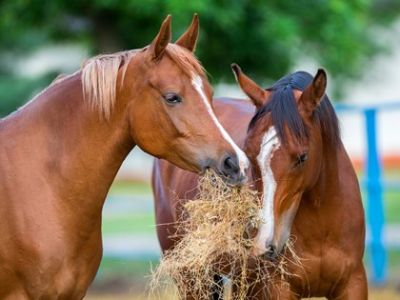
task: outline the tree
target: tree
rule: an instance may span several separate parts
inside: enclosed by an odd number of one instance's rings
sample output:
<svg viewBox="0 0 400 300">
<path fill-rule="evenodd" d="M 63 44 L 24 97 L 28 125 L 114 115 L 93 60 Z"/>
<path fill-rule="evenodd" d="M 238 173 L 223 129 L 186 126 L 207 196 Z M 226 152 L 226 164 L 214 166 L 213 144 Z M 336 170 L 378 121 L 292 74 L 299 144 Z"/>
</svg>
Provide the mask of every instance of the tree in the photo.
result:
<svg viewBox="0 0 400 300">
<path fill-rule="evenodd" d="M 110 52 L 141 47 L 151 42 L 163 18 L 170 12 L 173 16 L 173 32 L 175 37 L 179 36 L 189 23 L 193 12 L 199 12 L 201 27 L 201 35 L 196 53 L 214 80 L 233 81 L 229 66 L 233 61 L 245 67 L 246 72 L 259 79 L 272 78 L 276 79 L 284 74 L 300 59 L 307 55 L 317 60 L 334 77 L 341 79 L 358 76 L 364 69 L 369 58 L 378 52 L 382 47 L 369 30 L 375 26 L 388 25 L 398 16 L 391 8 L 400 6 L 396 0 L 388 0 L 383 4 L 369 0 L 300 0 L 294 1 L 266 0 L 209 0 L 193 1 L 171 0 L 119 0 L 94 0 L 90 1 L 70 0 L 35 1 L 15 0 L 1 3 L 0 12 L 0 53 L 24 54 L 49 43 L 69 41 L 85 44 L 91 53 Z M 2 66 L 0 70 L 0 75 L 10 73 Z"/>
</svg>

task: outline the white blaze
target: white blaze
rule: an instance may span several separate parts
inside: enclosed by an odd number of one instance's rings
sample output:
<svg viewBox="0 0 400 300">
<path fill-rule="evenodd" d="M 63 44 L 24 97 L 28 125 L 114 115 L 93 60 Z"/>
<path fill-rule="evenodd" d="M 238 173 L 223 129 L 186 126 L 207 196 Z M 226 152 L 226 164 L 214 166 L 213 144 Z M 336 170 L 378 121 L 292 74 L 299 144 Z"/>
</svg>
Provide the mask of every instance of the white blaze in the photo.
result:
<svg viewBox="0 0 400 300">
<path fill-rule="evenodd" d="M 273 211 L 274 207 L 274 199 L 276 188 L 276 182 L 270 164 L 274 153 L 281 145 L 274 126 L 271 126 L 263 137 L 260 148 L 260 151 L 257 157 L 257 161 L 261 172 L 263 188 L 262 207 L 260 211 L 260 215 L 262 222 L 258 231 L 258 233 L 255 239 L 254 252 L 255 255 L 261 255 L 266 252 L 266 245 L 272 243 L 274 230 L 274 215 Z"/>
<path fill-rule="evenodd" d="M 236 144 L 220 123 L 215 115 L 213 110 L 204 92 L 203 83 L 201 77 L 197 75 L 193 75 L 192 84 L 196 90 L 200 95 L 205 105 L 207 110 L 216 126 L 220 131 L 224 139 L 231 145 L 235 152 L 238 158 L 241 173 L 245 175 L 246 170 L 249 166 L 249 160 L 245 154 Z"/>
</svg>

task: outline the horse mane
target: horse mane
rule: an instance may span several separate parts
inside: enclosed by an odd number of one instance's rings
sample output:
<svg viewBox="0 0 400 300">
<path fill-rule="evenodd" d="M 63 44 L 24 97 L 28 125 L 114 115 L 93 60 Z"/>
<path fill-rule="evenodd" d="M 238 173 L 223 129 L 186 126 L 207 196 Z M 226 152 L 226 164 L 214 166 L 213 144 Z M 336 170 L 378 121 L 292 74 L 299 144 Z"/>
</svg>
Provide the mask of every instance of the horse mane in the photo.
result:
<svg viewBox="0 0 400 300">
<path fill-rule="evenodd" d="M 117 82 L 118 73 L 121 68 L 122 72 L 122 79 L 120 85 L 122 88 L 127 67 L 132 59 L 138 52 L 145 51 L 148 47 L 147 48 L 124 51 L 115 53 L 96 56 L 86 61 L 83 65 L 81 75 L 83 94 L 85 101 L 87 101 L 92 108 L 97 108 L 106 119 L 109 119 L 116 100 Z M 204 69 L 194 55 L 189 51 L 184 48 L 174 44 L 168 44 L 165 54 L 177 64 L 184 73 L 191 77 L 195 74 L 205 75 Z"/>
<path fill-rule="evenodd" d="M 308 85 L 312 82 L 313 78 L 309 73 L 303 71 L 299 71 L 294 73 L 287 75 L 280 79 L 271 87 L 267 90 L 272 92 L 270 101 L 264 106 L 257 110 L 249 124 L 248 130 L 254 127 L 257 122 L 267 113 L 271 113 L 273 124 L 281 141 L 283 142 L 287 141 L 285 127 L 287 127 L 297 140 L 307 140 L 309 135 L 308 131 L 299 113 L 293 91 L 294 89 L 304 91 Z M 330 146 L 336 148 L 340 143 L 340 131 L 338 119 L 333 107 L 327 95 L 325 94 L 318 107 L 314 110 L 312 118 L 320 127 L 324 141 Z"/>
</svg>

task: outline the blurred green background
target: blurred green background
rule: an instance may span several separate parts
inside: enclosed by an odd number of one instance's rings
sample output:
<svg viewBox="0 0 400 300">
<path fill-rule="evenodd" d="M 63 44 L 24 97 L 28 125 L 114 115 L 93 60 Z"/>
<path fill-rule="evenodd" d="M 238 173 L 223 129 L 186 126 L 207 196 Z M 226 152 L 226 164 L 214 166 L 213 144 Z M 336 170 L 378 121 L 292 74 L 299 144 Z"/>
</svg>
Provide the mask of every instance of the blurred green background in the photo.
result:
<svg viewBox="0 0 400 300">
<path fill-rule="evenodd" d="M 23 64 L 20 59 L 44 47 L 56 44 L 63 45 L 68 44 L 78 45 L 87 51 L 86 56 L 142 47 L 151 42 L 155 35 L 163 18 L 169 13 L 173 14 L 173 34 L 176 39 L 187 27 L 194 12 L 199 12 L 201 23 L 201 33 L 197 53 L 214 82 L 233 80 L 229 67 L 233 61 L 245 67 L 246 72 L 259 79 L 276 78 L 286 73 L 299 60 L 305 57 L 312 57 L 322 66 L 326 67 L 337 83 L 336 92 L 339 96 L 349 78 L 357 78 L 368 66 L 369 59 L 378 53 L 389 50 L 384 39 L 376 38 L 375 32 L 395 21 L 400 14 L 400 0 L 300 0 L 296 1 L 218 0 L 187 1 L 175 0 L 123 0 L 119 1 L 105 0 L 80 1 L 76 0 L 54 0 L 50 1 L 28 0 L 2 0 L 0 6 L 0 117 L 15 109 L 32 96 L 33 92 L 49 84 L 56 74 L 65 70 L 55 67 L 35 76 L 23 76 Z M 73 62 L 71 69 L 79 67 Z"/>
<path fill-rule="evenodd" d="M 267 83 L 280 77 L 305 62 L 312 60 L 311 64 L 325 67 L 329 71 L 331 92 L 339 99 L 343 99 L 359 80 L 370 71 L 372 59 L 392 53 L 392 40 L 400 39 L 390 29 L 400 21 L 400 0 L 302 0 L 292 1 L 270 0 L 235 0 L 231 1 L 215 0 L 184 1 L 178 0 L 94 0 L 90 1 L 64 0 L 41 1 L 37 0 L 2 0 L 0 4 L 0 117 L 5 116 L 26 102 L 35 94 L 50 83 L 60 73 L 70 73 L 78 69 L 82 61 L 93 55 L 143 47 L 151 42 L 166 14 L 173 14 L 173 39 L 178 38 L 188 26 L 195 11 L 200 15 L 200 37 L 196 53 L 207 71 L 213 84 L 232 83 L 234 79 L 230 70 L 230 63 L 235 62 L 241 65 L 246 72 L 260 82 Z M 159 255 L 155 232 L 151 190 L 148 180 L 149 166 L 136 169 L 148 175 L 122 176 L 114 183 L 105 206 L 103 224 L 105 256 L 98 274 L 87 299 L 133 299 L 144 292 L 151 267 L 157 263 Z M 397 299 L 395 289 L 399 283 L 400 267 L 400 249 L 389 249 L 389 267 L 390 289 L 382 291 L 374 291 L 372 299 Z M 390 191 L 385 193 L 385 205 L 386 219 L 389 225 L 400 224 L 400 193 Z M 388 168 L 386 174 L 388 179 L 400 179 L 399 168 Z M 356 142 L 353 131 L 347 147 Z M 134 161 L 150 160 L 141 156 L 134 156 Z M 383 73 L 378 76 L 384 81 L 391 75 Z M 102 294 L 112 295 L 107 298 L 100 298 Z M 366 261 L 368 266 L 370 260 L 367 254 Z"/>
</svg>

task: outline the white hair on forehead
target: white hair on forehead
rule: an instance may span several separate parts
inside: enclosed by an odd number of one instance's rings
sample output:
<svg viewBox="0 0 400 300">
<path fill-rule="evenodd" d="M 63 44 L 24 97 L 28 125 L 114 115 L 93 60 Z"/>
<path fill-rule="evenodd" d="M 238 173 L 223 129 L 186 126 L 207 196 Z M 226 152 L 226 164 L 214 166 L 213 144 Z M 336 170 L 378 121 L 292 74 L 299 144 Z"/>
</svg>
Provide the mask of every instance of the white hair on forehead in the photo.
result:
<svg viewBox="0 0 400 300">
<path fill-rule="evenodd" d="M 271 166 L 271 161 L 275 151 L 279 149 L 280 143 L 275 127 L 271 126 L 267 132 L 263 136 L 260 147 L 260 151 L 257 157 L 257 162 L 261 172 L 262 182 L 263 187 L 262 206 L 260 212 L 260 216 L 262 220 L 262 223 L 255 239 L 255 247 L 256 255 L 261 255 L 267 250 L 266 245 L 272 242 L 274 231 L 275 222 L 274 213 L 274 199 L 277 185 Z"/>
<path fill-rule="evenodd" d="M 198 93 L 199 93 L 208 113 L 223 137 L 234 150 L 238 159 L 239 167 L 243 175 L 244 175 L 249 165 L 249 161 L 246 156 L 244 152 L 240 149 L 232 139 L 225 129 L 221 124 L 215 115 L 215 114 L 207 97 L 204 92 L 203 82 L 202 78 L 198 75 L 192 74 L 192 84 Z"/>
</svg>

